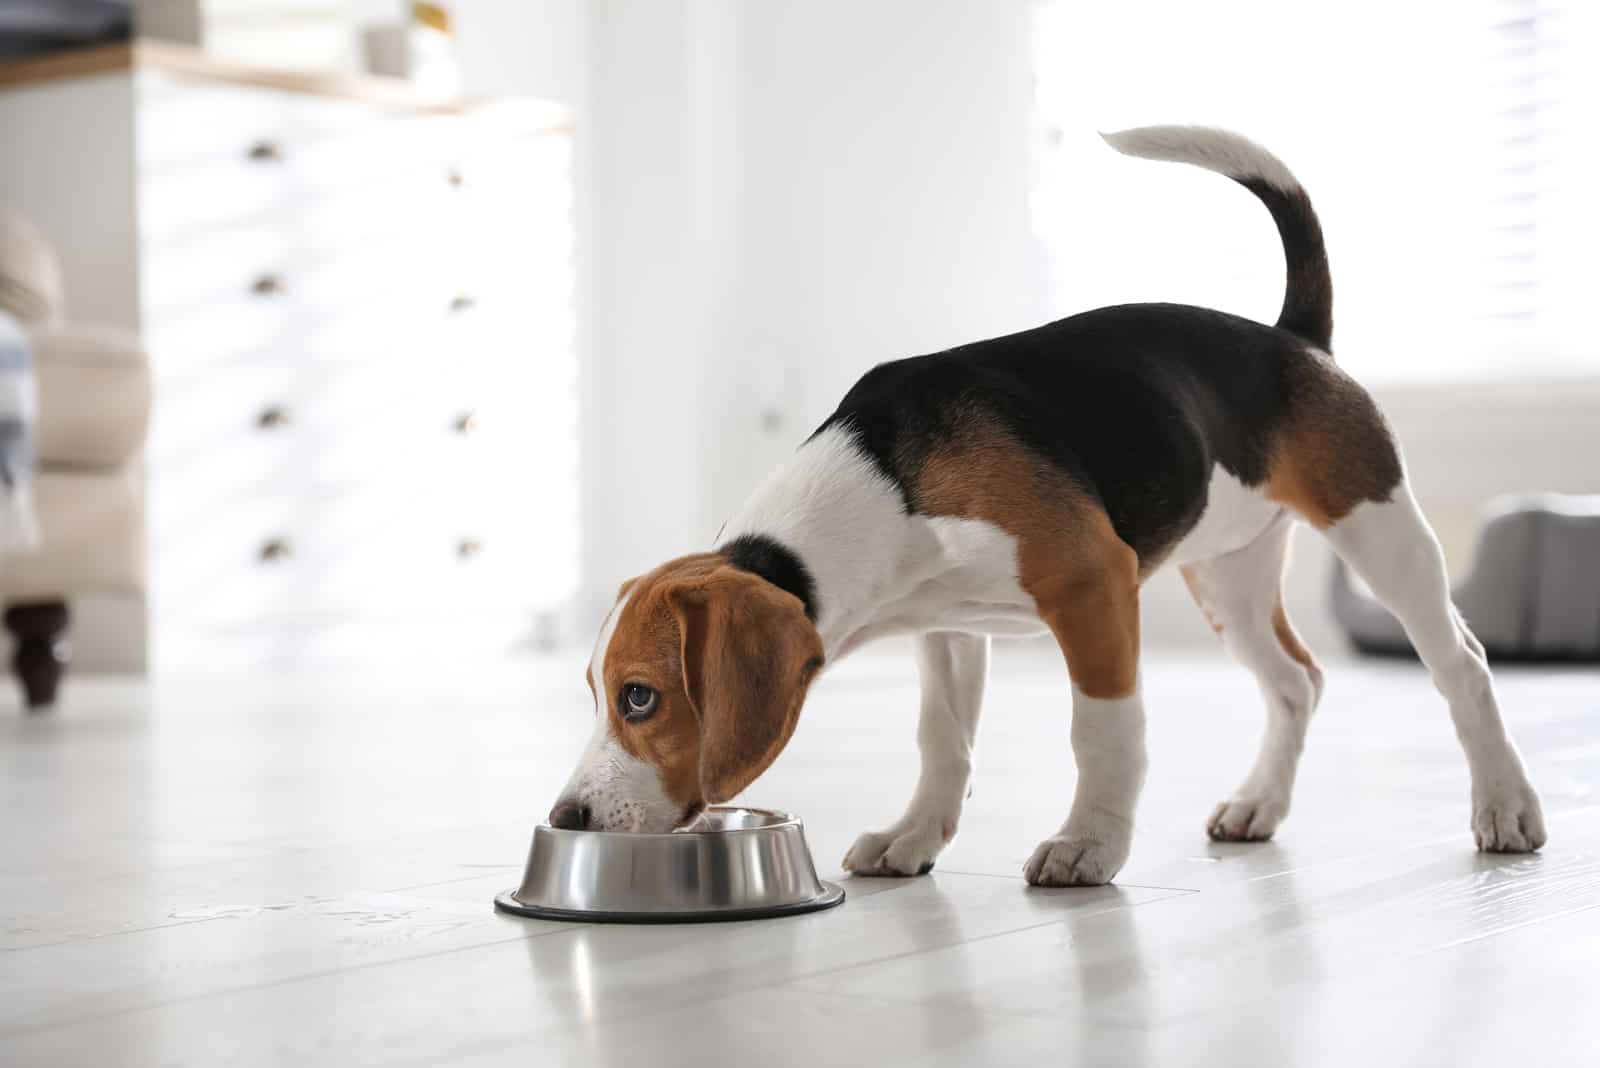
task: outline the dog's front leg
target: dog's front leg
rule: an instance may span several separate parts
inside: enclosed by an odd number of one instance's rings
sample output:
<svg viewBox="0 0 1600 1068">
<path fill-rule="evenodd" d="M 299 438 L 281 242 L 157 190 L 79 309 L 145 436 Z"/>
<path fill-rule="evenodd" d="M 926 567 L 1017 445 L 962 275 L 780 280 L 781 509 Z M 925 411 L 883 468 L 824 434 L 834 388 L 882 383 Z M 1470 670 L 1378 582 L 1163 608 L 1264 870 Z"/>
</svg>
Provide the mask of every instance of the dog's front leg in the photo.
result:
<svg viewBox="0 0 1600 1068">
<path fill-rule="evenodd" d="M 918 659 L 922 693 L 918 737 L 921 765 L 917 787 L 904 815 L 886 830 L 862 833 L 845 857 L 842 867 L 861 875 L 905 876 L 926 873 L 955 834 L 970 780 L 973 747 L 987 671 L 990 639 L 986 636 L 936 631 L 918 639 Z"/>
<path fill-rule="evenodd" d="M 1039 845 L 1026 864 L 1023 872 L 1029 884 L 1045 886 L 1101 885 L 1110 881 L 1126 862 L 1131 846 L 1134 813 L 1145 772 L 1145 716 L 1140 693 L 1112 699 L 1090 698 L 1074 687 L 1072 742 L 1078 776 L 1073 804 L 1068 818 L 1056 834 Z"/>
<path fill-rule="evenodd" d="M 1139 629 L 1137 564 L 1131 551 L 1107 533 L 1100 545 L 1087 545 L 1076 554 L 1076 566 L 1061 574 L 1047 574 L 1028 583 L 1041 615 L 1058 641 L 1073 682 L 1072 742 L 1078 777 L 1072 810 L 1057 833 L 1040 844 L 1023 867 L 1029 884 L 1047 886 L 1099 885 L 1110 881 L 1124 865 L 1131 848 L 1134 812 L 1146 771 L 1145 718 L 1138 678 Z"/>
</svg>

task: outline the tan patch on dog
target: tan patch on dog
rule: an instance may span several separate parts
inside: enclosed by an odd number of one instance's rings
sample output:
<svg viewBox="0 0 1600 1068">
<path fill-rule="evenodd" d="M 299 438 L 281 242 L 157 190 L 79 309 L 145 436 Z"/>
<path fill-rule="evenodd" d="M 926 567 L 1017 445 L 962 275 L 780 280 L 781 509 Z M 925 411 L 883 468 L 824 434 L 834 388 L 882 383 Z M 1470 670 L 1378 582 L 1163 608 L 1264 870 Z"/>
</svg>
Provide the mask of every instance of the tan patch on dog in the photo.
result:
<svg viewBox="0 0 1600 1068">
<path fill-rule="evenodd" d="M 1268 498 L 1293 509 L 1321 530 L 1332 526 L 1363 502 L 1388 500 L 1403 476 L 1398 450 L 1388 425 L 1369 394 L 1325 357 L 1311 353 L 1299 367 L 1291 398 L 1269 460 L 1266 490 Z"/>
<path fill-rule="evenodd" d="M 769 766 L 793 733 L 809 682 L 823 662 L 822 642 L 798 598 L 731 564 L 721 554 L 702 553 L 676 559 L 623 587 L 632 593 L 618 620 L 602 667 L 612 731 L 625 752 L 658 768 L 666 795 L 686 809 L 731 798 Z M 656 711 L 643 721 L 629 722 L 622 717 L 619 698 L 624 686 L 636 683 L 652 687 L 659 695 Z"/>
<path fill-rule="evenodd" d="M 1288 618 L 1280 595 L 1274 606 L 1272 621 L 1273 631 L 1280 645 L 1290 657 L 1314 673 L 1320 673 L 1320 668 L 1312 654 L 1305 645 Z"/>
<path fill-rule="evenodd" d="M 1017 540 L 1018 583 L 1035 601 L 1038 613 L 1057 639 L 1077 688 L 1090 697 L 1110 698 L 1131 695 L 1137 681 L 1139 565 L 1135 552 L 1117 536 L 1104 509 L 1065 473 L 1030 450 L 994 419 L 974 412 L 925 458 L 914 482 L 914 495 L 925 514 L 979 519 L 994 524 Z"/>
<path fill-rule="evenodd" d="M 679 591 L 674 599 L 682 637 L 682 655 L 688 691 L 698 711 L 701 728 L 698 778 L 706 803 L 724 802 L 742 791 L 774 761 L 794 732 L 809 684 L 825 660 L 822 640 L 797 597 L 746 571 L 729 565 L 716 570 L 704 583 Z"/>
</svg>

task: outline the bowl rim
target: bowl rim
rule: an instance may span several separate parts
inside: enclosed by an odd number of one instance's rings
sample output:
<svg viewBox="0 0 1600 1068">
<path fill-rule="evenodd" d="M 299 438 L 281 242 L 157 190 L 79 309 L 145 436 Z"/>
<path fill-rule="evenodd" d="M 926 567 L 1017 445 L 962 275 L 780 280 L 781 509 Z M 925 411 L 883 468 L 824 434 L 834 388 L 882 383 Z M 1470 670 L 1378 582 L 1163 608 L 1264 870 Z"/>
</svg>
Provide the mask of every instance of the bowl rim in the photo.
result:
<svg viewBox="0 0 1600 1068">
<path fill-rule="evenodd" d="M 709 805 L 706 811 L 728 811 L 757 813 L 777 818 L 773 821 L 758 826 L 738 827 L 721 830 L 676 830 L 665 832 L 595 831 L 555 828 L 545 820 L 535 827 L 536 834 L 546 834 L 566 838 L 587 840 L 598 836 L 603 840 L 618 840 L 623 841 L 713 839 L 734 835 L 769 832 L 789 826 L 803 826 L 801 819 L 795 814 L 775 809 L 737 805 Z"/>
<path fill-rule="evenodd" d="M 740 906 L 682 911 L 581 910 L 523 903 L 517 896 L 518 888 L 510 888 L 495 897 L 494 906 L 497 911 L 523 917 L 568 923 L 591 924 L 597 923 L 665 925 L 728 922 L 772 918 L 824 911 L 843 903 L 847 896 L 845 889 L 836 883 L 818 879 L 823 890 L 811 899 L 765 906 Z"/>
</svg>

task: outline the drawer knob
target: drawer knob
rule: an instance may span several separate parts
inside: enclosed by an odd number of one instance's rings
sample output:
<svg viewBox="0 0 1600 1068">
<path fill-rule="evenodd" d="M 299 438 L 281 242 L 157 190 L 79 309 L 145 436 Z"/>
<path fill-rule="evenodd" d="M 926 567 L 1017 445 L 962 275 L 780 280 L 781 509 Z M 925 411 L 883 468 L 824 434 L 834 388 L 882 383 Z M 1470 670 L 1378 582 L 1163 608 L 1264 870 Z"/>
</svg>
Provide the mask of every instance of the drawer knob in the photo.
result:
<svg viewBox="0 0 1600 1068">
<path fill-rule="evenodd" d="M 458 558 L 465 560 L 470 559 L 478 555 L 482 549 L 482 542 L 475 538 L 463 538 L 458 542 L 456 550 Z"/>
<path fill-rule="evenodd" d="M 283 152 L 281 148 L 276 142 L 269 140 L 263 140 L 254 143 L 249 148 L 247 154 L 248 159 L 254 162 L 281 162 L 283 158 Z"/>
<path fill-rule="evenodd" d="M 448 184 L 452 187 L 461 187 L 464 183 L 464 176 L 459 168 L 452 167 L 447 171 L 446 178 Z"/>
<path fill-rule="evenodd" d="M 282 294 L 286 287 L 282 277 L 275 274 L 264 274 L 256 279 L 251 286 L 251 292 L 257 296 L 277 296 Z"/>
<path fill-rule="evenodd" d="M 291 421 L 288 410 L 281 406 L 274 405 L 263 409 L 257 417 L 256 422 L 258 428 L 265 430 L 272 430 L 281 428 L 288 425 Z"/>
<path fill-rule="evenodd" d="M 267 563 L 275 563 L 286 559 L 293 555 L 292 545 L 286 538 L 277 537 L 266 540 L 261 546 L 258 553 L 261 561 Z"/>
<path fill-rule="evenodd" d="M 465 435 L 473 433 L 478 429 L 479 421 L 475 414 L 471 412 L 466 412 L 457 416 L 453 421 L 452 426 L 454 431 L 459 434 Z"/>
<path fill-rule="evenodd" d="M 459 313 L 467 311 L 476 306 L 476 299 L 468 294 L 462 293 L 454 297 L 449 304 L 449 308 L 452 313 Z"/>
</svg>

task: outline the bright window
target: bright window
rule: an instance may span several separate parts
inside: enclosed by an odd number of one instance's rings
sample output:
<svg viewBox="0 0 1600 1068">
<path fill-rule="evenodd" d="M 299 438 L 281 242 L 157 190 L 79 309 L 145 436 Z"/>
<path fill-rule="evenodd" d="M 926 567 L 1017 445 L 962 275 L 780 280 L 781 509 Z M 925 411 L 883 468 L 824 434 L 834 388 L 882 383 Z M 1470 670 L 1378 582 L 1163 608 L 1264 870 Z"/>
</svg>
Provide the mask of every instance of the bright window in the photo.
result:
<svg viewBox="0 0 1600 1068">
<path fill-rule="evenodd" d="M 1335 355 L 1357 376 L 1370 381 L 1600 374 L 1600 343 L 1589 324 L 1600 239 L 1600 40 L 1600 5 L 1576 0 L 1485 0 L 1317 3 L 1247 0 L 1225 4 L 1139 0 L 1116 4 L 1042 3 L 1035 26 L 1042 143 L 1034 212 L 1053 266 L 1062 313 L 1109 303 L 1160 300 L 1204 304 L 1271 323 L 1282 295 L 1282 258 L 1269 215 L 1246 191 L 1204 171 L 1123 158 L 1102 145 L 1094 131 L 1177 121 L 1229 127 L 1263 143 L 1287 162 L 1310 192 L 1326 230 L 1335 287 Z"/>
</svg>

